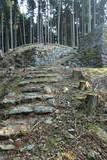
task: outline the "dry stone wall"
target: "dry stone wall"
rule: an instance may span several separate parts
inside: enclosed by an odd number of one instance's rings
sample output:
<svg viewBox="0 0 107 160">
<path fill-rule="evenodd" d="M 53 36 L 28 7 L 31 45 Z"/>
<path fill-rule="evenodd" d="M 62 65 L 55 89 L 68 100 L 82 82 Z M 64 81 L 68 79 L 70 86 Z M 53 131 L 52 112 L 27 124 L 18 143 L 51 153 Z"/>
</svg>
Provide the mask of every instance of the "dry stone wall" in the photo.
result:
<svg viewBox="0 0 107 160">
<path fill-rule="evenodd" d="M 107 65 L 107 27 L 105 24 L 104 26 L 100 26 L 96 28 L 93 32 L 85 36 L 85 38 L 82 38 L 81 37 L 79 50 L 81 55 L 81 60 L 84 66 L 98 67 L 102 67 Z"/>
</svg>

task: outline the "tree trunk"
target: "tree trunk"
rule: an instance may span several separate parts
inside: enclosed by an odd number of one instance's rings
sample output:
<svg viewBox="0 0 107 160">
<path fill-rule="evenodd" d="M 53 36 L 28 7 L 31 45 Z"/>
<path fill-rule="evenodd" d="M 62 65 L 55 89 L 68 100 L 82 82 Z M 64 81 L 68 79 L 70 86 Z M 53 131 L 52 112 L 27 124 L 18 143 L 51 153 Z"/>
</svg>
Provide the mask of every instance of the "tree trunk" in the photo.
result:
<svg viewBox="0 0 107 160">
<path fill-rule="evenodd" d="M 79 25 L 78 27 L 79 23 L 78 25 L 78 19 L 77 21 L 76 27 L 77 39 L 77 46 L 79 46 Z"/>
<path fill-rule="evenodd" d="M 12 12 L 12 2 L 10 0 L 10 28 L 11 40 L 11 49 L 13 49 L 13 25 Z"/>
<path fill-rule="evenodd" d="M 32 43 L 32 17 L 30 17 L 30 43 Z"/>
<path fill-rule="evenodd" d="M 62 0 L 60 0 L 59 4 L 58 17 L 58 44 L 60 44 L 60 28 L 61 16 L 62 3 Z"/>
<path fill-rule="evenodd" d="M 47 0 L 47 14 L 48 26 L 48 35 L 47 33 L 48 37 L 48 44 L 50 41 L 50 37 L 49 33 L 50 35 L 49 24 L 49 0 Z"/>
<path fill-rule="evenodd" d="M 84 0 L 82 0 L 82 36 L 84 36 L 84 23 L 85 25 L 84 19 L 85 11 L 84 4 Z"/>
<path fill-rule="evenodd" d="M 17 46 L 17 28 L 16 24 L 17 26 L 16 21 L 16 17 L 15 15 L 15 19 L 14 30 L 14 40 L 15 40 L 14 45 L 15 49 Z"/>
<path fill-rule="evenodd" d="M 26 44 L 26 39 L 25 26 L 25 19 L 23 14 L 23 36 L 24 44 Z"/>
<path fill-rule="evenodd" d="M 94 14 L 93 12 L 94 18 L 94 24 L 93 24 L 95 29 L 96 25 L 96 0 L 94 0 Z"/>
<path fill-rule="evenodd" d="M 87 0 L 89 1 L 88 8 L 89 6 L 89 12 L 88 10 L 89 14 L 89 18 L 88 27 L 88 33 L 92 32 L 91 31 L 91 17 L 92 19 L 91 14 L 91 0 Z"/>
<path fill-rule="evenodd" d="M 4 54 L 4 21 L 3 23 L 4 19 L 4 16 L 2 12 L 1 18 L 2 30 L 2 51 Z"/>
<path fill-rule="evenodd" d="M 20 36 L 20 40 L 19 45 L 22 45 L 23 43 L 22 32 L 20 24 L 19 23 L 19 28 Z"/>
<path fill-rule="evenodd" d="M 72 18 L 73 25 L 72 29 L 73 29 L 72 33 L 73 37 L 73 42 L 72 40 L 73 44 L 72 42 L 73 47 L 75 47 L 75 22 L 74 9 L 74 0 L 73 3 L 73 7 L 72 5 L 73 11 L 72 17 L 73 19 Z"/>
<path fill-rule="evenodd" d="M 7 25 L 6 27 L 6 51 L 10 50 L 9 49 L 9 31 Z"/>
</svg>

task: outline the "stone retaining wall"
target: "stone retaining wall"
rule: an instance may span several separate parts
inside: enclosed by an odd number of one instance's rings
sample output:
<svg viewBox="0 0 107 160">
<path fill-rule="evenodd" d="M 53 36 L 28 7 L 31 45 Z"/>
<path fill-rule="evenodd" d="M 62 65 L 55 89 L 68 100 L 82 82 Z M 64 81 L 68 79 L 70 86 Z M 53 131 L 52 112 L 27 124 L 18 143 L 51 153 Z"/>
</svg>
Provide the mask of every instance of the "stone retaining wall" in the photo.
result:
<svg viewBox="0 0 107 160">
<path fill-rule="evenodd" d="M 82 38 L 80 41 L 80 45 L 79 49 L 81 56 L 81 61 L 83 62 L 84 66 L 97 67 L 102 67 L 107 66 L 107 26 L 100 26 L 98 27 L 91 33 L 85 36 L 85 38 Z"/>
</svg>

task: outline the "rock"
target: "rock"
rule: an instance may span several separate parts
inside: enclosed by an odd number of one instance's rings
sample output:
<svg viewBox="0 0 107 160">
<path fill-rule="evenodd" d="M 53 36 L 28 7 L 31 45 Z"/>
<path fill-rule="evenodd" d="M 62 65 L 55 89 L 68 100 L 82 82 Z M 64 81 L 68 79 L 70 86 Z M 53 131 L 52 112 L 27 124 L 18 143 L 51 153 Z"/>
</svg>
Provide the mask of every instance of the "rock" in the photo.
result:
<svg viewBox="0 0 107 160">
<path fill-rule="evenodd" d="M 29 80 L 24 80 L 19 83 L 20 88 L 21 87 L 25 86 L 29 84 L 34 84 L 43 83 L 47 82 L 45 83 L 55 83 L 63 79 L 62 78 L 61 76 L 56 76 L 58 77 L 46 77 L 42 78 L 30 79 L 31 80 L 27 79 Z"/>
<path fill-rule="evenodd" d="M 55 111 L 54 107 L 48 106 L 39 106 L 35 108 L 34 111 L 35 114 L 42 114 L 53 113 Z"/>
<path fill-rule="evenodd" d="M 96 27 L 92 32 L 88 34 L 82 39 L 80 39 L 80 44 L 79 48 L 80 48 L 81 59 L 82 63 L 86 66 L 98 67 L 107 66 L 107 42 L 106 44 L 107 40 L 106 36 L 107 34 L 107 25 L 100 25 Z M 83 53 L 83 57 L 82 55 Z"/>
<path fill-rule="evenodd" d="M 30 126 L 28 125 L 11 125 L 13 126 L 4 127 L 0 129 L 0 137 L 7 137 L 5 138 L 12 136 L 13 136 L 16 135 L 14 136 L 19 135 L 24 135 L 28 133 L 30 128 Z"/>
<path fill-rule="evenodd" d="M 52 124 L 53 120 L 52 122 L 52 117 L 48 117 L 45 121 L 44 123 L 47 124 Z"/>
<path fill-rule="evenodd" d="M 54 98 L 50 99 L 47 100 L 47 101 L 49 105 L 54 106 L 56 106 L 56 102 Z"/>
<path fill-rule="evenodd" d="M 18 95 L 15 94 L 14 96 L 9 94 L 8 95 L 4 97 L 3 102 L 2 100 L 1 105 L 6 105 L 4 106 L 10 105 L 8 106 L 15 104 L 19 103 L 17 104 L 22 103 L 26 103 L 32 101 L 30 102 L 37 100 L 46 100 L 54 97 L 54 95 L 52 94 L 41 94 L 36 92 L 28 93 L 30 92 Z"/>
<path fill-rule="evenodd" d="M 63 131 L 65 132 L 63 133 L 65 138 L 72 139 L 76 138 L 73 136 L 75 135 L 73 135 L 67 131 Z"/>
<path fill-rule="evenodd" d="M 14 104 L 16 100 L 15 97 L 16 93 L 15 95 L 15 92 L 11 92 L 6 96 L 5 96 L 2 102 L 2 104 L 6 104 L 9 103 Z"/>
<path fill-rule="evenodd" d="M 15 148 L 15 146 L 11 144 L 0 144 L 0 150 L 6 151 L 10 150 L 14 150 Z"/>
<path fill-rule="evenodd" d="M 38 73 L 34 74 L 36 73 L 34 73 L 26 75 L 25 79 L 38 78 L 51 77 L 56 77 L 57 79 L 58 75 L 57 73 L 46 73 L 48 72 L 44 73 L 39 73 L 39 70 Z"/>
<path fill-rule="evenodd" d="M 70 90 L 66 87 L 63 88 L 63 93 L 65 93 L 69 91 Z"/>
<path fill-rule="evenodd" d="M 8 110 L 4 112 L 4 115 L 14 115 L 21 114 L 25 114 L 34 113 L 32 112 L 39 114 L 51 113 L 56 110 L 53 108 L 55 107 L 49 106 L 42 106 L 42 103 L 41 105 L 27 104 L 22 104 L 24 105 L 20 105 L 16 107 L 15 105 L 13 109 L 13 107 Z M 20 124 L 20 121 L 19 122 Z"/>
<path fill-rule="evenodd" d="M 45 93 L 47 94 L 51 94 L 52 92 L 51 88 L 49 86 L 45 86 L 44 89 Z"/>
<path fill-rule="evenodd" d="M 75 129 L 71 128 L 67 130 L 69 131 L 68 132 L 74 135 L 75 133 Z"/>
<path fill-rule="evenodd" d="M 58 109 L 54 112 L 57 114 L 61 113 L 60 112 Z"/>
<path fill-rule="evenodd" d="M 23 92 L 41 92 L 42 90 L 42 88 L 40 87 L 31 86 L 27 86 L 23 88 L 21 88 L 22 93 Z"/>
<path fill-rule="evenodd" d="M 27 106 L 25 105 L 21 107 L 16 107 L 16 108 L 11 109 L 11 110 L 7 111 L 7 114 L 9 114 L 9 115 L 14 115 L 14 114 L 27 114 L 27 113 L 30 113 L 33 112 L 33 109 L 32 108 L 30 108 L 30 106 L 27 105 Z M 27 106 L 28 106 L 28 107 Z"/>
<path fill-rule="evenodd" d="M 73 79 L 78 81 L 79 80 L 85 80 L 85 76 L 84 78 L 83 74 L 81 70 L 76 70 L 78 69 L 74 70 L 73 69 L 72 77 Z"/>
<path fill-rule="evenodd" d="M 31 145 L 28 145 L 20 149 L 20 153 L 21 152 L 31 151 L 34 147 L 36 145 L 32 144 L 29 144 Z"/>
</svg>

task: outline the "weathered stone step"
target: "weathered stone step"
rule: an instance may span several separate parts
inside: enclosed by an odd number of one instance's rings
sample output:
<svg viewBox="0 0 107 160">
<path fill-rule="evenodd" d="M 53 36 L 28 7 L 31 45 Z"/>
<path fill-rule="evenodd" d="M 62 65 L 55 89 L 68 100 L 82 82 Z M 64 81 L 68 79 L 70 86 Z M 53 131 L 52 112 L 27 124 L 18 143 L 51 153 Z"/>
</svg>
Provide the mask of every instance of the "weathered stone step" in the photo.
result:
<svg viewBox="0 0 107 160">
<path fill-rule="evenodd" d="M 24 114 L 28 114 L 34 112 L 32 113 L 38 114 L 42 114 L 53 113 L 55 110 L 55 108 L 51 106 L 47 106 L 42 104 L 37 105 L 33 104 L 22 104 L 24 105 L 13 106 L 15 107 L 10 107 L 8 110 L 4 111 L 4 114 L 7 115 L 11 115 Z"/>
<path fill-rule="evenodd" d="M 36 72 L 40 71 L 41 72 L 47 71 L 45 72 L 52 70 L 50 71 L 54 71 L 54 69 L 58 69 L 57 66 L 46 65 L 46 66 L 35 67 L 31 67 L 25 69 L 28 71 L 29 73 L 29 71 L 32 72 L 32 71 Z"/>
<path fill-rule="evenodd" d="M 10 105 L 12 105 L 24 103 L 29 103 L 37 101 L 35 102 L 40 101 L 42 101 L 53 98 L 55 96 L 52 94 L 41 94 L 34 92 L 32 93 L 26 93 L 18 95 L 16 95 L 13 93 L 11 93 L 4 97 L 4 98 L 1 102 L 0 104 L 1 106 L 2 107 Z"/>
<path fill-rule="evenodd" d="M 26 93 L 31 92 L 36 92 L 43 93 L 46 94 L 44 93 L 49 94 L 53 93 L 53 87 L 42 84 L 38 86 L 39 85 L 32 84 L 34 85 L 31 84 L 26 86 L 20 88 L 20 89 L 22 93 L 24 93 L 28 92 Z"/>
<path fill-rule="evenodd" d="M 32 83 L 32 84 L 35 83 L 33 84 L 42 83 L 55 83 L 62 80 L 62 77 L 60 76 L 58 77 L 51 77 L 39 78 L 26 80 L 21 81 L 18 85 L 20 86 L 24 86 L 29 84 Z"/>
<path fill-rule="evenodd" d="M 60 76 L 59 75 L 55 73 L 49 73 L 45 74 L 47 73 L 43 74 L 44 73 L 40 74 L 41 73 L 37 74 L 27 74 L 25 78 L 25 79 L 30 78 L 46 78 L 50 77 L 48 78 L 53 77 L 54 78 L 55 76 L 56 78 Z"/>
<path fill-rule="evenodd" d="M 34 85 L 31 85 L 23 87 L 22 86 L 21 91 L 22 93 L 27 92 L 43 92 L 43 88 L 42 87 L 38 87 Z"/>
<path fill-rule="evenodd" d="M 30 70 L 32 71 L 28 70 L 25 70 L 25 74 L 28 74 L 26 75 L 31 74 L 29 75 L 34 74 L 43 74 L 52 73 L 52 70 L 51 72 L 50 72 L 46 70 L 32 70 L 34 71 Z M 55 72 L 54 72 L 53 73 L 57 73 Z"/>
</svg>

